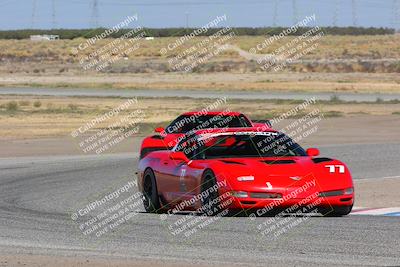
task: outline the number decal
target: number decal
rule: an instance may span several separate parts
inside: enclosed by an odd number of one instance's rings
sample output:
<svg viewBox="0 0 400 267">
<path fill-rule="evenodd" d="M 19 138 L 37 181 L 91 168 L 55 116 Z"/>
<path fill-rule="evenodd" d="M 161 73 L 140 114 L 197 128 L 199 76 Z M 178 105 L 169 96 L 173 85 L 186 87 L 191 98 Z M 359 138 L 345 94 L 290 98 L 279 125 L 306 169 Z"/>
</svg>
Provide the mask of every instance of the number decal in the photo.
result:
<svg viewBox="0 0 400 267">
<path fill-rule="evenodd" d="M 182 167 L 180 176 L 179 181 L 179 183 L 180 191 L 185 192 L 187 191 L 185 181 L 186 169 L 186 167 Z"/>
<path fill-rule="evenodd" d="M 345 169 L 344 165 L 326 165 L 325 167 L 329 168 L 329 172 L 331 173 L 335 173 L 337 168 L 340 174 L 341 173 L 345 173 Z"/>
</svg>

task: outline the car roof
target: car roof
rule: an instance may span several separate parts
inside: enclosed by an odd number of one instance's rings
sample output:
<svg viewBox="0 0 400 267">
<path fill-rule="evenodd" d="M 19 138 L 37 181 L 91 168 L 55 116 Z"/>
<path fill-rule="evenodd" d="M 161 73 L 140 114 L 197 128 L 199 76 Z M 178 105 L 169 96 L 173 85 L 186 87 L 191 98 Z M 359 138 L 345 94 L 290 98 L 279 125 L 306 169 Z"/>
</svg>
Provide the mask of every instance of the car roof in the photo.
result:
<svg viewBox="0 0 400 267">
<path fill-rule="evenodd" d="M 197 135 L 209 134 L 218 133 L 224 133 L 229 132 L 227 133 L 244 132 L 252 132 L 256 133 L 265 132 L 275 132 L 273 133 L 279 132 L 275 130 L 267 127 L 264 129 L 259 128 L 261 127 L 242 127 L 240 128 L 216 128 L 204 129 L 198 130 L 194 132 Z"/>
<path fill-rule="evenodd" d="M 240 112 L 236 112 L 228 111 L 230 112 L 224 111 L 192 111 L 190 112 L 186 112 L 181 115 L 197 115 L 195 114 L 204 115 L 218 115 L 233 116 L 237 116 L 242 115 L 244 114 Z"/>
</svg>

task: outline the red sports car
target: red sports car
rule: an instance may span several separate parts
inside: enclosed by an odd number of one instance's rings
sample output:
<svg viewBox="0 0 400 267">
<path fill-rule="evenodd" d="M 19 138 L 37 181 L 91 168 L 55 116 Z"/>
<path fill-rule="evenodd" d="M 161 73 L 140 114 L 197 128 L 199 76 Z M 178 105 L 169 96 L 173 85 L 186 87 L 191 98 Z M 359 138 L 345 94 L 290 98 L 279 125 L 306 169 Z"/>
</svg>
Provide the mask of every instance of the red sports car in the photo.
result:
<svg viewBox="0 0 400 267">
<path fill-rule="evenodd" d="M 163 212 L 174 213 L 182 211 L 196 211 L 212 215 L 221 210 L 227 210 L 234 213 L 243 210 L 255 210 L 259 216 L 272 210 L 306 208 L 311 212 L 319 212 L 326 216 L 340 216 L 349 214 L 352 208 L 354 199 L 354 192 L 351 174 L 345 164 L 338 160 L 324 157 L 317 157 L 319 153 L 318 149 L 312 148 L 305 150 L 285 134 L 271 129 L 262 131 L 252 128 L 205 129 L 186 136 L 176 144 L 172 150 L 157 151 L 151 152 L 139 161 L 139 187 L 143 194 L 143 203 L 147 212 Z"/>
<path fill-rule="evenodd" d="M 186 134 L 197 130 L 209 128 L 240 127 L 248 127 L 269 128 L 271 125 L 268 120 L 260 121 L 255 121 L 253 122 L 243 114 L 239 112 L 215 111 L 209 111 L 205 112 L 201 111 L 195 112 L 186 112 L 178 117 L 168 125 L 165 129 L 161 127 L 156 128 L 155 131 L 157 134 L 146 137 L 142 142 L 140 153 L 140 158 L 143 158 L 147 154 L 152 151 L 172 149 L 180 139 L 184 137 Z"/>
</svg>

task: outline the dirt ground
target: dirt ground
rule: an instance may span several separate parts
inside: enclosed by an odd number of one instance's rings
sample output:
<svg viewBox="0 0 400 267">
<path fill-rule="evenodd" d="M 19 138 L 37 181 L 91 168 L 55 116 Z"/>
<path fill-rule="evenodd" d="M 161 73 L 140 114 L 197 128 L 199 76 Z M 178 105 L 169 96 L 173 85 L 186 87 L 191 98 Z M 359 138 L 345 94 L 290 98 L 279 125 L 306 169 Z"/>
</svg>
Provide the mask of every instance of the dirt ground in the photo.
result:
<svg viewBox="0 0 400 267">
<path fill-rule="evenodd" d="M 92 120 L 127 102 L 129 99 L 111 98 L 46 97 L 18 96 L 0 96 L 0 140 L 21 140 L 39 138 L 50 138 L 70 136 L 73 131 Z M 276 118 L 301 104 L 304 101 L 278 100 L 229 100 L 225 102 L 211 99 L 169 98 L 139 98 L 136 103 L 130 105 L 127 109 L 110 119 L 95 125 L 96 129 L 104 128 L 113 122 L 117 121 L 132 112 L 141 112 L 144 118 L 141 122 L 140 134 L 147 134 L 151 132 L 154 126 L 165 125 L 182 113 L 191 110 L 199 110 L 218 103 L 215 109 L 220 110 L 242 111 L 252 119 L 271 119 Z M 325 102 L 316 102 L 293 116 L 301 117 L 314 110 L 318 110 L 324 117 L 324 129 L 328 130 L 324 133 L 333 141 L 341 137 L 332 134 L 332 128 L 336 127 L 336 122 L 332 123 L 326 119 L 345 118 L 337 123 L 355 131 L 362 129 L 364 124 L 372 124 L 378 126 L 374 131 L 386 136 L 400 120 L 400 106 L 399 102 L 347 103 L 336 101 L 329 101 Z M 366 139 L 365 135 L 360 130 L 358 140 Z M 350 127 L 355 124 L 358 128 Z"/>
<path fill-rule="evenodd" d="M 251 73 L 242 73 L 217 72 L 213 73 L 144 73 L 114 74 L 110 73 L 106 74 L 97 73 L 89 74 L 82 73 L 60 74 L 50 74 L 0 73 L 0 86 L 5 87 L 15 86 L 58 87 L 98 88 L 155 89 L 181 89 L 234 90 L 251 90 L 266 91 L 270 90 L 312 92 L 348 92 L 379 93 L 394 93 L 400 91 L 400 75 L 397 73 L 295 73 L 291 72 L 275 73 L 267 73 L 263 72 Z"/>
</svg>

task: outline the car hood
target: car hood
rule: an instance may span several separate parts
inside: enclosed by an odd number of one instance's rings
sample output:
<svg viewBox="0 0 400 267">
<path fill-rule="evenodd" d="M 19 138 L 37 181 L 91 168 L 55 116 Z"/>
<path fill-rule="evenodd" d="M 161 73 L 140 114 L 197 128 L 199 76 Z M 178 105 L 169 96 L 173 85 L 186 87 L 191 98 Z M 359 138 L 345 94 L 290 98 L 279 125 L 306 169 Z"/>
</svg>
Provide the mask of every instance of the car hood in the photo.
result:
<svg viewBox="0 0 400 267">
<path fill-rule="evenodd" d="M 322 191 L 340 189 L 346 187 L 352 187 L 351 176 L 347 167 L 341 162 L 337 160 L 331 160 L 318 163 L 314 163 L 311 157 L 305 156 L 298 157 L 256 158 L 227 158 L 215 160 L 213 167 L 222 179 L 225 178 L 234 190 L 242 188 L 252 188 L 255 190 L 267 191 L 272 189 L 278 192 L 287 192 L 303 186 L 313 187 L 317 191 Z M 344 165 L 345 167 L 345 173 L 330 173 L 326 165 Z M 237 181 L 239 176 L 254 176 L 254 181 Z"/>
<path fill-rule="evenodd" d="M 157 134 L 150 136 L 146 137 L 143 141 L 142 146 L 142 148 L 147 147 L 166 147 L 170 148 L 174 147 L 179 140 L 185 135 L 181 133 L 178 134 L 168 134 L 164 136 Z"/>
</svg>

